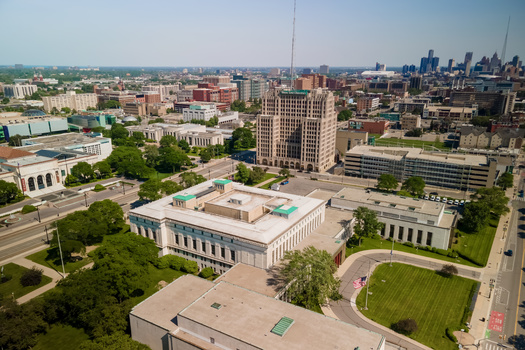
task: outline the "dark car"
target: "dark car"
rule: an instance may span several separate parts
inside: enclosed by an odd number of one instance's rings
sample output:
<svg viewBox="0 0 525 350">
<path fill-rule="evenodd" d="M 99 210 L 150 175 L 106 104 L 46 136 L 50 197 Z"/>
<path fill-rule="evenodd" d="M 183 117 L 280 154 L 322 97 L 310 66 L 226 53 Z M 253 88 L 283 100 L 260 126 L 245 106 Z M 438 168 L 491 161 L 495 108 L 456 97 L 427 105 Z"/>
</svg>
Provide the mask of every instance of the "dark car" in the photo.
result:
<svg viewBox="0 0 525 350">
<path fill-rule="evenodd" d="M 510 257 L 513 256 L 513 250 L 511 250 L 509 249 L 505 254 Z"/>
</svg>

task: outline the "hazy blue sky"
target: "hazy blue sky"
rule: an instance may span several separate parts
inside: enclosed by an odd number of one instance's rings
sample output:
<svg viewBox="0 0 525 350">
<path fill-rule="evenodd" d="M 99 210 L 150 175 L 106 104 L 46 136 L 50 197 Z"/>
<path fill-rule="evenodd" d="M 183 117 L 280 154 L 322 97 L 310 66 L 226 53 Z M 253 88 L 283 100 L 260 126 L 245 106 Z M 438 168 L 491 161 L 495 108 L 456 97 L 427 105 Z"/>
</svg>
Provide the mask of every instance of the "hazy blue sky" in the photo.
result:
<svg viewBox="0 0 525 350">
<path fill-rule="evenodd" d="M 199 1 L 157 0 L 142 1 L 130 0 L 0 0 L 0 13 L 2 32 L 0 39 L 0 64 L 123 66 L 290 66 L 293 0 L 203 0 Z M 440 66 L 446 66 L 450 57 L 462 62 L 466 51 L 473 51 L 476 62 L 484 55 L 501 54 L 508 16 L 511 20 L 506 58 L 510 60 L 516 54 L 525 60 L 525 0 L 440 0 L 436 1 L 418 0 L 361 1 L 347 0 L 297 0 L 296 27 L 296 66 L 373 66 L 376 61 L 392 66 L 400 66 L 406 63 L 419 65 L 420 60 L 432 47 L 440 60 Z"/>
</svg>

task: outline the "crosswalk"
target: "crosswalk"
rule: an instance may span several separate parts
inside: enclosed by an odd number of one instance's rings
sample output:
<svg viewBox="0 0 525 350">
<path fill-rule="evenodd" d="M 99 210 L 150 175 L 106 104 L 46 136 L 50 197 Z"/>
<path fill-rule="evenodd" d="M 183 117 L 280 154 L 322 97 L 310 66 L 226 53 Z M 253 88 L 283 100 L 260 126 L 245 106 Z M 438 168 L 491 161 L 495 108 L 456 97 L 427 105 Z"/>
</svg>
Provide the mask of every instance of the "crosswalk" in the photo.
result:
<svg viewBox="0 0 525 350">
<path fill-rule="evenodd" d="M 513 347 L 509 346 L 505 346 L 499 345 L 495 343 L 489 342 L 483 342 L 480 348 L 482 350 L 505 350 L 514 349 Z"/>
</svg>

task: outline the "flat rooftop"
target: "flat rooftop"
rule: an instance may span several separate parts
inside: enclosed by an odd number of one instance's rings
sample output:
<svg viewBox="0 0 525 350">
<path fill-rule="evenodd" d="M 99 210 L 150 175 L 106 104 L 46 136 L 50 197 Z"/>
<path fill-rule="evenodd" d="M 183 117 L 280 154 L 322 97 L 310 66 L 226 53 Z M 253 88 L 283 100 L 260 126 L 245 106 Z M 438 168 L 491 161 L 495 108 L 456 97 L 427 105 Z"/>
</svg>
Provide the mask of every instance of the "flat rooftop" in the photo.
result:
<svg viewBox="0 0 525 350">
<path fill-rule="evenodd" d="M 419 199 L 400 196 L 372 191 L 367 191 L 359 189 L 349 188 L 344 188 L 337 193 L 334 197 L 340 200 L 347 200 L 351 202 L 357 202 L 387 208 L 407 211 L 407 213 L 420 213 L 428 215 L 439 216 L 443 209 L 445 204 L 437 202 Z"/>
<path fill-rule="evenodd" d="M 73 146 L 74 145 L 89 144 L 103 140 L 109 140 L 109 138 L 99 137 L 96 138 L 87 136 L 77 133 L 65 133 L 65 134 L 45 136 L 30 139 L 25 141 L 33 143 L 32 145 L 28 145 L 19 147 L 17 149 L 31 152 L 32 151 L 36 151 L 42 149 L 43 147 L 48 148 L 57 148 Z"/>
<path fill-rule="evenodd" d="M 378 349 L 385 341 L 384 336 L 287 303 L 223 281 L 219 283 L 179 313 L 178 320 L 179 327 L 183 330 L 195 332 L 202 327 L 210 328 L 231 337 L 263 349 L 348 349 L 354 350 L 358 347 L 362 349 Z M 280 329 L 275 329 L 277 324 L 282 323 L 283 317 L 291 320 L 287 325 Z M 199 324 L 198 329 L 194 329 L 193 323 Z M 211 305 L 220 305 L 218 308 Z"/>
<path fill-rule="evenodd" d="M 427 152 L 419 148 L 401 147 L 382 147 L 363 145 L 365 146 L 357 146 L 345 153 L 348 154 L 356 154 L 371 157 L 375 156 L 388 159 L 400 161 L 404 158 L 408 158 L 424 160 L 435 162 L 463 165 L 479 166 L 487 164 L 487 157 L 482 155 L 463 154 L 439 152 Z"/>
<path fill-rule="evenodd" d="M 271 270 L 267 270 L 244 264 L 238 263 L 215 280 L 216 283 L 223 281 L 245 288 L 272 298 L 276 296 L 283 287 L 283 285 L 276 280 L 274 275 Z"/>
<path fill-rule="evenodd" d="M 323 200 L 246 186 L 232 181 L 232 190 L 203 201 L 205 210 L 195 210 L 172 206 L 173 197 L 179 195 L 193 195 L 198 198 L 204 192 L 203 198 L 213 192 L 213 182 L 217 179 L 213 179 L 130 211 L 130 215 L 140 216 L 155 221 L 167 220 L 210 232 L 218 232 L 223 235 L 234 237 L 265 245 L 269 244 L 300 221 L 310 213 L 324 204 Z M 244 221 L 214 212 L 206 212 L 206 202 L 232 210 L 251 210 L 257 205 L 263 205 L 266 209 L 264 214 L 251 222 Z M 272 210 L 283 204 L 296 208 L 288 218 L 272 214 Z M 249 199 L 241 204 L 236 204 L 228 201 L 241 195 L 248 196 Z"/>
</svg>

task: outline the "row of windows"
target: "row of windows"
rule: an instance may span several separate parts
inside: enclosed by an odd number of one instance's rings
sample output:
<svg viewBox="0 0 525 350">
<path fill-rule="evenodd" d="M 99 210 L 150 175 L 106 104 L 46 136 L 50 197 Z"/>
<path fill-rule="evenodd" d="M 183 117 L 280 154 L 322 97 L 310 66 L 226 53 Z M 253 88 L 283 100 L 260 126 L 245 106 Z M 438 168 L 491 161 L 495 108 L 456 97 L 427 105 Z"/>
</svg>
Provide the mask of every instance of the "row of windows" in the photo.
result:
<svg viewBox="0 0 525 350">
<path fill-rule="evenodd" d="M 182 236 L 176 233 L 174 235 L 174 241 L 175 245 L 191 249 L 195 251 L 214 256 L 219 257 L 226 260 L 236 261 L 236 252 L 230 248 L 229 252 L 229 257 L 226 256 L 226 248 L 209 241 L 200 241 L 200 246 L 198 240 L 189 236 Z M 207 248 L 209 244 L 210 249 Z"/>
<path fill-rule="evenodd" d="M 414 237 L 414 232 L 413 228 L 408 228 L 406 240 L 404 236 L 405 229 L 402 225 L 398 227 L 397 238 L 395 235 L 395 230 L 396 226 L 390 223 L 389 228 L 388 237 L 394 240 L 406 241 L 422 245 L 424 239 L 422 230 L 417 230 L 417 234 L 415 242 L 413 241 Z M 425 246 L 432 246 L 432 239 L 433 233 L 428 230 L 425 240 Z M 381 234 L 385 238 L 387 238 L 387 234 L 386 229 L 387 225 L 385 224 L 383 227 Z"/>
</svg>

